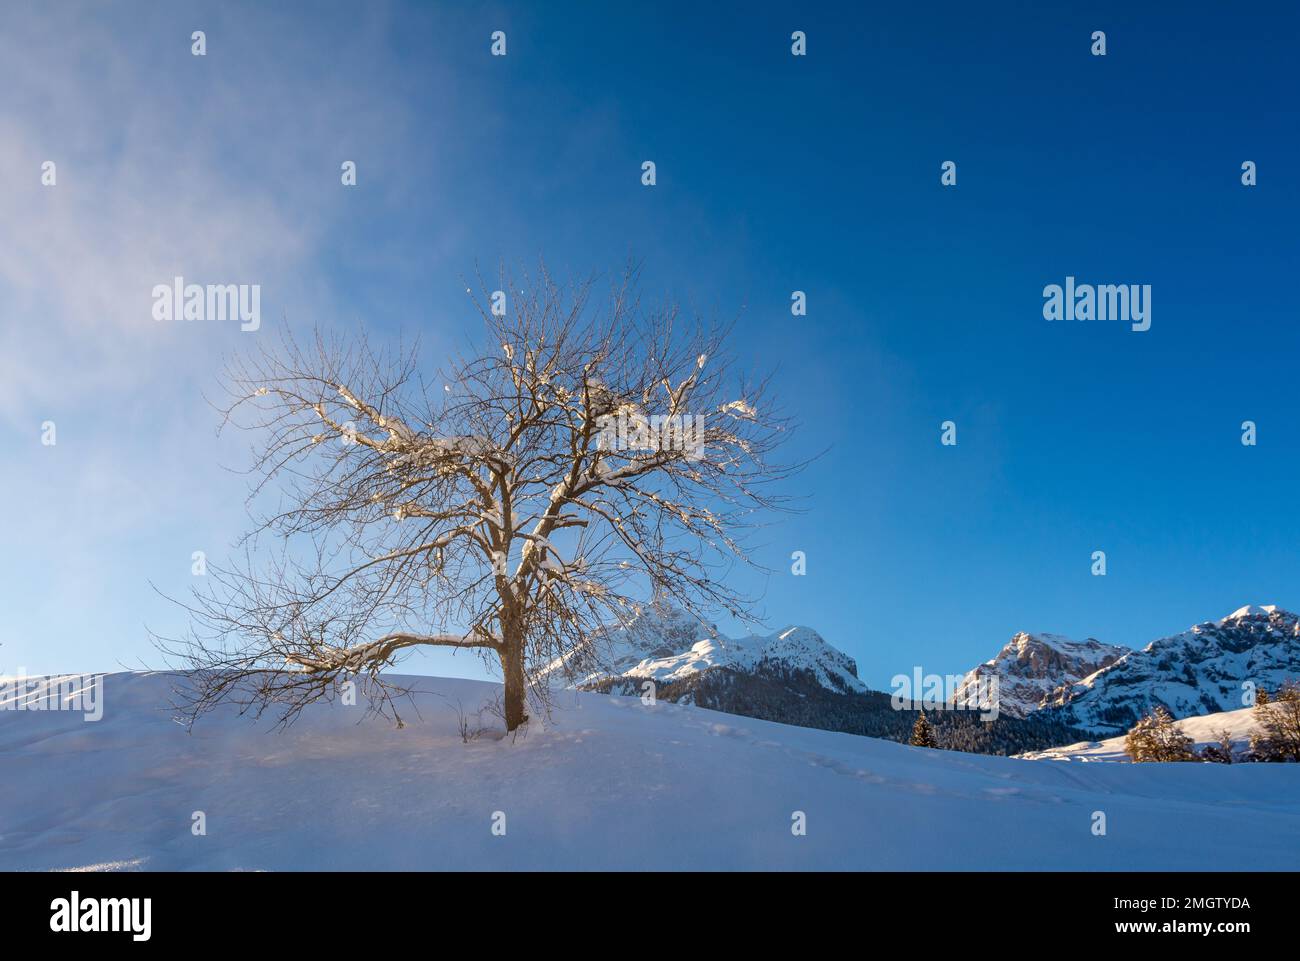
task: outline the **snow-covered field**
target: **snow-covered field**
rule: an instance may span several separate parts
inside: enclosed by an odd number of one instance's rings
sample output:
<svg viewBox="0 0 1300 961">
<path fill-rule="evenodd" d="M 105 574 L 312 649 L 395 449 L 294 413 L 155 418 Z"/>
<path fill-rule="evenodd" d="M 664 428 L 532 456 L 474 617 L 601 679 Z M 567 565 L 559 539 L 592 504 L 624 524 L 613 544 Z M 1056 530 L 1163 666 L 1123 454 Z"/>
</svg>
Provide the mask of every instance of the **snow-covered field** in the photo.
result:
<svg viewBox="0 0 1300 961">
<path fill-rule="evenodd" d="M 1197 750 L 1211 744 L 1218 744 L 1220 731 L 1228 731 L 1235 753 L 1248 750 L 1250 737 L 1257 727 L 1253 708 L 1242 708 L 1236 710 L 1186 718 L 1176 721 L 1175 726 L 1192 739 Z M 1125 747 L 1126 736 L 1121 735 L 1099 741 L 1083 742 L 1037 752 L 1029 752 L 1021 756 L 1028 759 L 1129 762 Z"/>
<path fill-rule="evenodd" d="M 567 692 L 546 727 L 537 725 L 520 739 L 461 741 L 456 729 L 457 702 L 472 712 L 493 694 L 494 684 L 420 677 L 419 713 L 406 707 L 404 730 L 341 704 L 314 706 L 285 734 L 224 711 L 201 722 L 191 737 L 171 719 L 166 701 L 175 676 L 137 673 L 107 676 L 102 721 L 86 722 L 79 713 L 0 710 L 0 869 L 124 868 L 234 870 L 301 869 L 1292 869 L 1300 846 L 1300 765 L 1072 764 L 948 753 L 848 735 L 785 726 L 667 703 L 646 707 L 636 698 Z M 807 836 L 791 834 L 793 812 L 806 815 Z M 191 834 L 192 814 L 206 816 L 206 837 Z M 1091 833 L 1096 810 L 1106 814 L 1106 836 Z M 505 836 L 492 834 L 495 811 L 505 814 Z"/>
</svg>

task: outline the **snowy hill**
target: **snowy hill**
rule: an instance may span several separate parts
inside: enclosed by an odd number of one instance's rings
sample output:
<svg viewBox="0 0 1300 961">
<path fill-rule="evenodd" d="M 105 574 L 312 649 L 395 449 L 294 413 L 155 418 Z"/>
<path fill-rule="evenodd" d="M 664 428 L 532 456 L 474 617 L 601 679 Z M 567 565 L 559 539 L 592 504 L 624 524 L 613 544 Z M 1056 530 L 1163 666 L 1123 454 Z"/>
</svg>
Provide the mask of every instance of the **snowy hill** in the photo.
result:
<svg viewBox="0 0 1300 961">
<path fill-rule="evenodd" d="M 521 738 L 461 740 L 456 731 L 460 704 L 471 715 L 500 688 L 484 682 L 419 677 L 403 730 L 341 703 L 314 705 L 284 734 L 223 709 L 200 722 L 191 737 L 171 719 L 166 704 L 175 675 L 114 673 L 105 679 L 102 720 L 93 723 L 67 711 L 0 711 L 0 754 L 5 764 L 5 790 L 0 792 L 0 870 L 87 868 L 248 870 L 267 869 L 1197 869 L 1291 869 L 1300 843 L 1300 765 L 1064 764 L 919 749 L 885 741 L 745 719 L 663 701 L 647 708 L 636 698 L 566 692 L 546 725 L 534 720 Z M 1092 813 L 1106 812 L 1107 835 L 1091 834 Z M 807 836 L 791 834 L 793 811 L 806 816 Z M 197 811 L 205 813 L 206 836 L 190 831 Z M 493 835 L 494 811 L 505 815 L 506 835 Z"/>
<path fill-rule="evenodd" d="M 1024 717 L 1049 703 L 1061 688 L 1075 683 L 1110 665 L 1129 652 L 1128 648 L 1106 644 L 1091 638 L 1084 641 L 1075 641 L 1057 634 L 1020 632 L 1014 635 L 995 657 L 973 669 L 956 691 L 955 701 L 959 703 L 974 702 L 988 677 L 993 676 L 998 679 L 999 709 L 1002 714 L 1013 717 Z"/>
<path fill-rule="evenodd" d="M 1274 690 L 1284 679 L 1300 677 L 1300 619 L 1294 614 L 1271 605 L 1243 607 L 1217 621 L 1203 623 L 1179 634 L 1152 641 L 1145 649 L 1127 654 L 1108 667 L 1067 687 L 1057 694 L 1053 713 L 1077 727 L 1106 735 L 1127 731 L 1140 716 L 1158 704 L 1165 706 L 1176 719 L 1233 710 L 1243 706 L 1243 683 L 1250 681 Z"/>
<path fill-rule="evenodd" d="M 1257 725 L 1253 708 L 1241 708 L 1237 710 L 1187 718 L 1175 722 L 1175 726 L 1194 740 L 1196 751 L 1207 745 L 1218 743 L 1220 732 L 1227 730 L 1235 752 L 1244 753 L 1249 747 L 1249 740 Z M 1125 735 L 1119 735 L 1100 741 L 1085 742 L 1034 752 L 1027 752 L 1018 757 L 1029 759 L 1130 762 L 1125 749 Z"/>
</svg>

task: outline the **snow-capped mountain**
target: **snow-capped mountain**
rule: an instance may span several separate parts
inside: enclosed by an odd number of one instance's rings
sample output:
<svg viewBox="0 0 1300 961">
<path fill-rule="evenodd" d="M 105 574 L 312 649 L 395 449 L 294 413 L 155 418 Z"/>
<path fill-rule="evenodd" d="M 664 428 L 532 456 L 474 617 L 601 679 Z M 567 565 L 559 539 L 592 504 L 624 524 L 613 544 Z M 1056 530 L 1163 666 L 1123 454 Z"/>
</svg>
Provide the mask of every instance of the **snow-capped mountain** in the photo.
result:
<svg viewBox="0 0 1300 961">
<path fill-rule="evenodd" d="M 1112 664 L 1130 651 L 1125 647 L 1106 644 L 1092 638 L 1078 642 L 1057 634 L 1020 632 L 1015 634 L 995 657 L 971 670 L 956 691 L 954 701 L 959 704 L 975 701 L 990 677 L 997 677 L 1000 713 L 1012 717 L 1024 717 L 1049 703 L 1062 687 L 1071 685 Z"/>
<path fill-rule="evenodd" d="M 858 678 L 854 660 L 825 641 L 814 629 L 792 626 L 770 633 L 731 638 L 677 608 L 657 603 L 643 610 L 626 623 L 598 631 L 564 660 L 553 663 L 548 672 L 554 684 L 619 695 L 645 695 L 647 681 L 653 681 L 655 699 L 776 722 L 900 741 L 909 740 L 917 711 L 896 709 L 888 693 L 871 690 Z M 1004 754 L 1076 742 L 1087 733 L 1052 720 L 1030 721 L 1004 716 L 986 725 L 975 711 L 944 711 L 930 718 L 940 743 L 952 750 Z"/>
<path fill-rule="evenodd" d="M 1241 709 L 1246 682 L 1273 690 L 1288 678 L 1300 678 L 1300 618 L 1275 606 L 1246 606 L 1221 619 L 1152 642 L 1138 652 L 1090 638 L 1080 641 L 1049 633 L 1016 633 L 995 657 L 971 670 L 955 693 L 956 703 L 971 701 L 991 675 L 998 678 L 999 722 L 979 730 L 967 730 L 968 712 L 940 712 L 938 719 L 952 748 L 999 752 L 1070 743 L 1082 736 L 1106 737 L 1125 733 L 1144 713 L 1161 704 L 1177 719 Z M 775 632 L 732 638 L 678 608 L 655 603 L 626 622 L 594 633 L 582 647 L 551 667 L 551 675 L 578 689 L 625 694 L 644 694 L 644 681 L 654 681 L 656 698 L 770 720 L 874 736 L 907 739 L 911 716 L 893 709 L 887 695 L 868 689 L 858 677 L 855 662 L 808 627 L 788 627 Z"/>
<path fill-rule="evenodd" d="M 1247 682 L 1273 690 L 1285 679 L 1300 677 L 1300 618 L 1273 605 L 1240 608 L 1218 621 L 1201 623 L 1182 633 L 1153 641 L 1143 649 L 1126 654 L 1107 667 L 1058 691 L 1052 698 L 1052 713 L 1073 726 L 1099 733 L 1116 734 L 1127 731 L 1140 716 L 1159 704 L 1165 706 L 1176 719 L 1242 708 Z"/>
<path fill-rule="evenodd" d="M 663 603 L 648 606 L 623 625 L 614 625 L 594 634 L 582 648 L 567 659 L 574 687 L 589 689 L 617 679 L 650 680 L 663 687 L 717 669 L 770 678 L 803 678 L 833 693 L 864 693 L 868 688 L 859 680 L 855 661 L 825 641 L 816 631 L 804 626 L 789 626 L 770 634 L 728 638 L 713 626 L 678 608 Z M 561 667 L 553 664 L 552 674 Z"/>
</svg>

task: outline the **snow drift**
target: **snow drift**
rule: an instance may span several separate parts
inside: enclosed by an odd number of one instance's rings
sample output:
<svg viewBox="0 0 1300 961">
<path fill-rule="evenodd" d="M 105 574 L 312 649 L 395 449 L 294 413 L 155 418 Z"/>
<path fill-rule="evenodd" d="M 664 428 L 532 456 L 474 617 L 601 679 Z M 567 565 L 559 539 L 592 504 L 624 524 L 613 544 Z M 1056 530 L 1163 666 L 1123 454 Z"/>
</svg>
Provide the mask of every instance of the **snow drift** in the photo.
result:
<svg viewBox="0 0 1300 961">
<path fill-rule="evenodd" d="M 1300 765 L 1070 764 L 951 753 L 725 715 L 684 705 L 570 691 L 561 695 L 549 723 L 534 720 L 517 739 L 488 734 L 463 744 L 457 721 L 491 699 L 500 686 L 467 680 L 408 678 L 415 690 L 403 730 L 339 702 L 311 706 L 287 733 L 220 709 L 187 735 L 166 706 L 176 675 L 124 673 L 105 678 L 102 721 L 63 711 L 0 711 L 0 752 L 6 777 L 0 797 L 0 870 L 116 868 L 233 870 L 430 869 L 1291 869 L 1300 843 Z M 1108 835 L 1091 834 L 1092 813 L 1107 813 Z M 807 836 L 791 833 L 793 812 L 805 813 Z M 205 816 L 206 836 L 192 834 L 195 811 Z M 491 833 L 497 812 L 504 816 L 505 836 Z"/>
</svg>

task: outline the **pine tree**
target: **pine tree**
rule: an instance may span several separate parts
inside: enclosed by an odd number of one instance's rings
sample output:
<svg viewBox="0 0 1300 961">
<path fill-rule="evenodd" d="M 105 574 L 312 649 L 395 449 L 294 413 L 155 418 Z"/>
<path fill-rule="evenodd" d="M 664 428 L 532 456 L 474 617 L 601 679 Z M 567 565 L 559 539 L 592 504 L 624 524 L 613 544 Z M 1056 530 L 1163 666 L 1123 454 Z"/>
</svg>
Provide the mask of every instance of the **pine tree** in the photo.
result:
<svg viewBox="0 0 1300 961">
<path fill-rule="evenodd" d="M 911 746 L 931 748 L 936 748 L 937 745 L 932 728 L 923 709 L 919 714 L 914 725 L 910 741 Z"/>
</svg>

